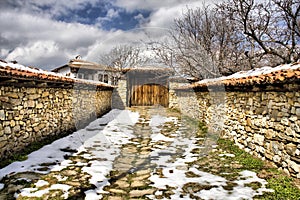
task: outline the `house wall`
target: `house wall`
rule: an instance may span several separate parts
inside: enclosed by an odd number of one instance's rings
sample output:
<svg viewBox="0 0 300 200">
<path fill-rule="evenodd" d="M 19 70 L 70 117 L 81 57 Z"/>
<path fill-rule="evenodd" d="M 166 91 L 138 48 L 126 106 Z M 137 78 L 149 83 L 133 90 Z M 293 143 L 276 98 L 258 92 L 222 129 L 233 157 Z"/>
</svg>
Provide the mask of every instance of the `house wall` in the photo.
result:
<svg viewBox="0 0 300 200">
<path fill-rule="evenodd" d="M 246 85 L 241 85 L 236 88 L 228 88 L 225 86 L 221 86 L 216 90 L 211 89 L 195 88 L 176 90 L 175 97 L 170 99 L 170 106 L 179 110 L 184 114 L 204 121 L 207 125 L 209 133 L 221 137 L 229 138 L 234 141 L 236 145 L 248 152 L 264 160 L 270 161 L 280 169 L 294 177 L 300 178 L 300 91 L 298 79 L 292 80 L 290 78 L 289 83 L 285 82 L 254 87 L 250 87 Z"/>
<path fill-rule="evenodd" d="M 90 86 L 85 84 L 76 83 L 72 88 L 59 87 L 57 84 L 55 87 L 45 85 L 31 81 L 31 85 L 22 86 L 22 84 L 14 85 L 4 85 L 0 86 L 0 159 L 11 157 L 14 153 L 22 151 L 27 146 L 35 142 L 54 136 L 63 136 L 73 131 L 82 127 L 95 118 L 107 112 L 111 109 L 111 100 L 113 87 Z M 39 85 L 43 85 L 43 87 L 36 87 Z"/>
<path fill-rule="evenodd" d="M 61 74 L 65 76 L 68 76 L 72 78 L 75 78 L 75 74 L 71 73 L 71 71 L 69 67 L 66 67 L 59 69 L 57 73 Z"/>
</svg>

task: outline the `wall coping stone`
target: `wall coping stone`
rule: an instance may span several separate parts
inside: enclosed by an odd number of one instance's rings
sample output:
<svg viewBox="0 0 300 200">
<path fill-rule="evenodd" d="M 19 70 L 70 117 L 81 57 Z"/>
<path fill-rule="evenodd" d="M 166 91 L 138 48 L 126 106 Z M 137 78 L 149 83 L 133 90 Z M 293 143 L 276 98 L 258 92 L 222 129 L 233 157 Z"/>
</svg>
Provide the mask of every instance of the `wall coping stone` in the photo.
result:
<svg viewBox="0 0 300 200">
<path fill-rule="evenodd" d="M 67 88 L 73 88 L 75 87 L 81 89 L 87 89 L 108 90 L 112 90 L 116 87 L 108 84 L 95 81 L 80 79 L 73 78 L 65 76 L 51 72 L 48 72 L 43 70 L 26 67 L 21 65 L 17 65 L 12 63 L 8 63 L 0 62 L 0 79 L 1 77 L 0 85 L 7 85 L 11 86 L 13 85 L 17 87 L 44 87 Z"/>
<path fill-rule="evenodd" d="M 288 66 L 292 68 L 288 68 L 284 65 L 278 67 L 279 70 L 276 70 L 269 73 L 256 75 L 252 76 L 248 76 L 235 78 L 223 77 L 214 79 L 204 80 L 182 87 L 174 88 L 174 90 L 179 91 L 224 91 L 224 87 L 226 91 L 240 91 L 238 90 L 247 91 L 294 91 L 300 89 L 299 82 L 300 84 L 300 62 L 288 65 Z"/>
</svg>

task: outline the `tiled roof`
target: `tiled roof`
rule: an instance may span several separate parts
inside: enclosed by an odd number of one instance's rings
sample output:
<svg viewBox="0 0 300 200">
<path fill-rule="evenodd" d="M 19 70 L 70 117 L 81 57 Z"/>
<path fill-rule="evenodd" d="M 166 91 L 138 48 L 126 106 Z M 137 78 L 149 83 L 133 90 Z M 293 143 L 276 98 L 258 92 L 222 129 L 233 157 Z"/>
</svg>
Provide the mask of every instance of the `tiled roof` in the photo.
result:
<svg viewBox="0 0 300 200">
<path fill-rule="evenodd" d="M 279 66 L 273 69 L 268 68 L 268 70 L 259 70 L 258 68 L 259 73 L 253 71 L 247 71 L 242 73 L 238 73 L 231 76 L 218 78 L 214 79 L 203 80 L 190 85 L 182 87 L 177 89 L 181 90 L 188 89 L 198 89 L 211 87 L 218 86 L 223 86 L 228 88 L 233 87 L 243 87 L 261 85 L 270 85 L 287 83 L 296 82 L 300 82 L 300 63 L 293 63 L 295 64 L 283 65 Z"/>
<path fill-rule="evenodd" d="M 112 71 L 116 71 L 116 69 L 96 63 L 88 61 L 76 59 L 73 59 L 69 61 L 69 63 L 63 66 L 53 69 L 52 72 L 57 72 L 61 69 L 67 67 L 79 69 L 86 69 L 95 70 Z"/>
<path fill-rule="evenodd" d="M 5 80 L 12 79 L 24 81 L 35 81 L 49 83 L 75 84 L 86 85 L 108 88 L 113 88 L 113 86 L 103 83 L 95 81 L 87 80 L 72 78 L 54 73 L 55 72 L 50 72 L 42 70 L 35 68 L 26 67 L 22 65 L 4 62 L 0 60 L 0 83 Z"/>
</svg>

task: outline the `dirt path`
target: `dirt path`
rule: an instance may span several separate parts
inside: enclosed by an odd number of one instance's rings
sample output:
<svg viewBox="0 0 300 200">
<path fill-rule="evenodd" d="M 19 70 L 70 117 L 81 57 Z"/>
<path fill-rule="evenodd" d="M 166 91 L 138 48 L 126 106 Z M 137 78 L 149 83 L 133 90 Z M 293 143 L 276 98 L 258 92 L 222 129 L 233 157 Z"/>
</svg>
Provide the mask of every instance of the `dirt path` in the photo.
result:
<svg viewBox="0 0 300 200">
<path fill-rule="evenodd" d="M 221 160 L 230 160 L 234 155 L 221 151 L 215 143 L 216 136 L 208 137 L 198 123 L 175 112 L 160 107 L 132 108 L 126 111 L 115 111 L 106 117 L 111 120 L 98 119 L 84 129 L 69 137 L 66 141 L 76 141 L 73 145 L 69 145 L 64 142 L 65 146 L 58 146 L 62 143 L 54 144 L 48 148 L 57 148 L 63 153 L 63 159 L 55 158 L 55 156 L 46 156 L 50 161 L 37 164 L 19 163 L 0 170 L 9 172 L 1 181 L 0 199 L 86 199 L 90 200 L 97 199 L 222 199 L 249 199 L 268 191 L 265 187 L 267 182 L 257 176 L 254 172 L 247 170 L 232 171 L 231 169 L 239 167 L 239 163 L 227 163 L 220 170 Z M 213 163 L 207 163 L 202 160 L 211 152 L 218 153 L 220 160 Z M 77 139 L 83 143 L 77 145 Z M 18 166 L 15 171 L 11 168 Z M 209 168 L 217 170 L 215 172 Z"/>
</svg>

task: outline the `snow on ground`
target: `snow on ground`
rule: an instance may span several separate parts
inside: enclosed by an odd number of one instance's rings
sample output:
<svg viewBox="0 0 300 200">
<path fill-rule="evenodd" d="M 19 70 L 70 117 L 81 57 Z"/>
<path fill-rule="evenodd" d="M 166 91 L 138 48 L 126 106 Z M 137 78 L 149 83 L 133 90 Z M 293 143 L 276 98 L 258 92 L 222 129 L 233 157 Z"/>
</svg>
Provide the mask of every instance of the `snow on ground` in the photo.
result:
<svg viewBox="0 0 300 200">
<path fill-rule="evenodd" d="M 36 182 L 35 185 L 37 187 L 42 187 L 50 184 L 49 183 L 49 182 L 42 180 L 40 180 Z"/>
<path fill-rule="evenodd" d="M 290 64 L 283 64 L 285 65 L 280 65 L 276 67 L 266 67 L 258 68 L 247 71 L 241 71 L 233 74 L 229 76 L 225 76 L 217 78 L 209 79 L 205 79 L 198 82 L 196 83 L 203 84 L 213 82 L 220 81 L 228 79 L 237 79 L 245 77 L 256 76 L 257 76 L 265 74 L 269 74 L 276 71 L 285 70 L 292 69 L 290 70 L 295 70 L 299 68 L 300 68 L 300 64 L 294 64 L 296 65 Z"/>
<path fill-rule="evenodd" d="M 255 172 L 247 171 L 242 171 L 239 180 L 235 181 L 238 185 L 231 192 L 227 191 L 221 186 L 226 186 L 228 181 L 223 177 L 204 172 L 198 170 L 195 165 L 188 169 L 187 163 L 195 161 L 200 155 L 193 154 L 191 151 L 199 146 L 194 143 L 201 138 L 193 137 L 194 133 L 190 138 L 186 138 L 179 129 L 176 133 L 177 137 L 173 138 L 169 138 L 165 136 L 161 137 L 154 137 L 150 143 L 165 142 L 172 142 L 170 146 L 162 148 L 162 145 L 157 145 L 152 149 L 151 156 L 157 159 L 151 159 L 152 163 L 155 163 L 158 167 L 162 167 L 162 171 L 163 177 L 153 172 L 150 178 L 153 187 L 161 189 L 167 189 L 167 186 L 177 188 L 173 190 L 174 194 L 170 198 L 175 199 L 190 198 L 188 196 L 182 197 L 181 195 L 183 186 L 188 183 L 193 183 L 214 186 L 208 190 L 203 190 L 193 194 L 203 199 L 219 199 L 221 200 L 226 199 L 230 200 L 235 199 L 252 199 L 253 196 L 263 194 L 261 193 L 272 190 L 266 189 L 266 181 L 257 177 Z M 256 191 L 244 185 L 252 182 L 258 182 L 262 184 L 261 188 Z M 200 177 L 191 178 L 186 176 L 187 169 Z M 231 154 L 223 154 L 219 156 L 226 156 L 231 157 L 235 155 Z M 154 121 L 159 121 L 159 116 L 156 116 Z M 148 197 L 155 199 L 155 195 L 151 195 Z M 155 127 L 155 131 L 159 131 L 159 128 Z M 178 150 L 184 150 L 179 154 Z M 174 161 L 174 156 L 171 155 L 176 155 Z M 162 116 L 161 119 L 165 119 Z"/>
<path fill-rule="evenodd" d="M 97 187 L 85 192 L 87 200 L 97 200 L 102 198 L 101 194 L 105 193 L 103 187 L 110 184 L 106 177 L 112 169 L 113 162 L 120 153 L 120 147 L 124 144 L 128 143 L 130 139 L 136 137 L 133 134 L 133 127 L 139 120 L 139 113 L 128 111 L 113 110 L 101 118 L 92 122 L 84 129 L 82 129 L 64 138 L 58 140 L 30 154 L 28 160 L 20 162 L 15 162 L 0 170 L 0 179 L 6 175 L 20 172 L 33 171 L 40 173 L 48 173 L 51 171 L 59 171 L 72 164 L 70 160 L 64 160 L 65 152 L 60 149 L 71 149 L 79 151 L 74 156 L 80 156 L 89 160 L 88 163 L 75 163 L 82 166 L 82 171 L 91 175 L 90 183 Z M 182 196 L 183 186 L 188 183 L 200 184 L 214 186 L 210 189 L 202 190 L 193 194 L 204 199 L 250 199 L 254 196 L 270 190 L 265 187 L 267 183 L 265 180 L 258 178 L 254 172 L 248 171 L 242 171 L 239 178 L 233 182 L 237 184 L 232 191 L 226 190 L 222 187 L 227 185 L 228 180 L 220 176 L 200 171 L 197 165 L 190 166 L 187 164 L 197 160 L 199 154 L 192 153 L 193 149 L 202 147 L 196 144 L 197 140 L 203 140 L 203 138 L 197 138 L 193 132 L 180 124 L 177 118 L 173 117 L 163 117 L 159 115 L 154 115 L 151 119 L 149 123 L 152 129 L 151 141 L 149 145 L 153 146 L 150 154 L 151 162 L 161 169 L 164 176 L 160 176 L 156 173 L 152 173 L 150 179 L 154 183 L 150 185 L 159 189 L 165 189 L 168 187 L 175 187 L 171 199 L 180 199 Z M 68 198 L 68 191 L 71 186 L 64 184 L 58 184 L 50 185 L 47 181 L 39 180 L 35 185 L 37 188 L 25 188 L 21 190 L 21 195 L 31 197 L 40 197 L 45 194 L 54 189 L 62 190 L 64 194 L 64 198 Z M 178 126 L 178 130 L 168 136 L 164 135 L 161 131 L 165 122 L 171 122 Z M 38 169 L 42 163 L 56 161 L 57 159 L 58 163 L 45 172 L 40 172 Z M 261 183 L 261 187 L 256 191 L 245 185 L 253 182 L 257 182 Z M 186 177 L 186 171 L 192 172 L 199 177 Z M 228 154 L 221 154 L 218 156 L 229 157 L 234 155 Z M 63 180 L 67 178 L 57 175 L 58 180 Z M 40 190 L 37 189 L 42 186 L 50 186 Z M 154 199 L 155 195 L 149 195 L 150 198 Z M 0 189 L 5 186 L 0 183 Z M 189 198 L 188 196 L 184 196 L 183 198 Z"/>
<path fill-rule="evenodd" d="M 71 165 L 71 160 L 65 160 L 64 155 L 68 154 L 62 149 L 70 149 L 79 151 L 73 155 L 76 155 L 88 149 L 88 153 L 83 156 L 89 159 L 93 158 L 95 159 L 99 158 L 102 160 L 106 157 L 106 161 L 98 161 L 96 160 L 90 161 L 91 167 L 83 167 L 83 171 L 84 171 L 92 175 L 91 183 L 97 185 L 97 190 L 101 190 L 105 184 L 99 182 L 104 181 L 107 185 L 107 181 L 105 176 L 112 169 L 112 163 L 117 155 L 118 155 L 120 146 L 125 143 L 131 138 L 134 137 L 129 127 L 135 124 L 139 117 L 138 113 L 125 110 L 123 111 L 114 109 L 102 117 L 92 122 L 84 129 L 79 130 L 68 136 L 55 141 L 51 144 L 47 145 L 36 151 L 28 155 L 28 159 L 24 161 L 12 163 L 4 168 L 0 169 L 0 180 L 7 175 L 12 175 L 21 172 L 33 171 L 38 173 L 45 174 L 49 173 L 51 171 L 59 171 Z M 21 195 L 26 196 L 41 196 L 49 191 L 49 189 L 34 192 L 30 189 L 26 188 L 22 191 Z M 51 168 L 46 171 L 38 171 L 42 163 L 52 163 L 54 162 L 58 163 L 53 166 L 48 166 Z M 63 191 L 68 189 L 65 187 L 61 187 Z M 97 148 L 95 148 L 95 142 L 97 142 Z M 0 188 L 5 186 L 2 183 Z M 42 184 L 44 182 L 38 182 L 38 184 Z M 60 187 L 58 183 L 55 187 Z"/>
<path fill-rule="evenodd" d="M 86 196 L 85 200 L 86 199 L 90 200 L 102 198 L 100 197 L 102 196 L 97 194 L 106 192 L 103 189 L 105 185 L 110 185 L 106 176 L 112 169 L 113 162 L 120 152 L 120 148 L 122 144 L 128 143 L 130 139 L 135 137 L 132 133 L 131 127 L 137 122 L 139 118 L 139 114 L 130 111 L 124 110 L 113 120 L 103 129 L 102 134 L 98 134 L 91 138 L 85 142 L 84 147 L 81 151 L 88 150 L 89 153 L 91 153 L 93 158 L 98 158 L 101 160 L 93 160 L 89 162 L 90 166 L 83 167 L 81 171 L 86 172 L 92 176 L 90 183 L 96 186 L 96 190 L 90 190 L 85 192 Z M 90 158 L 91 155 L 85 155 L 84 158 Z"/>
<path fill-rule="evenodd" d="M 51 187 L 43 190 L 38 190 L 38 188 L 26 188 L 22 189 L 20 194 L 17 195 L 20 195 L 28 197 L 41 197 L 45 194 L 49 193 L 50 190 L 62 190 L 63 192 L 63 198 L 66 199 L 68 198 L 68 191 L 71 187 L 71 186 L 64 184 L 53 184 L 55 185 L 51 185 Z"/>
<path fill-rule="evenodd" d="M 168 122 L 174 122 L 172 123 L 177 124 L 178 122 L 177 118 L 173 117 L 165 117 L 158 115 L 154 115 L 150 120 L 149 125 L 151 128 L 153 134 L 151 136 L 152 142 L 153 142 L 161 140 L 169 141 L 173 141 L 173 138 L 170 138 L 166 137 L 160 133 L 162 125 Z"/>
</svg>

